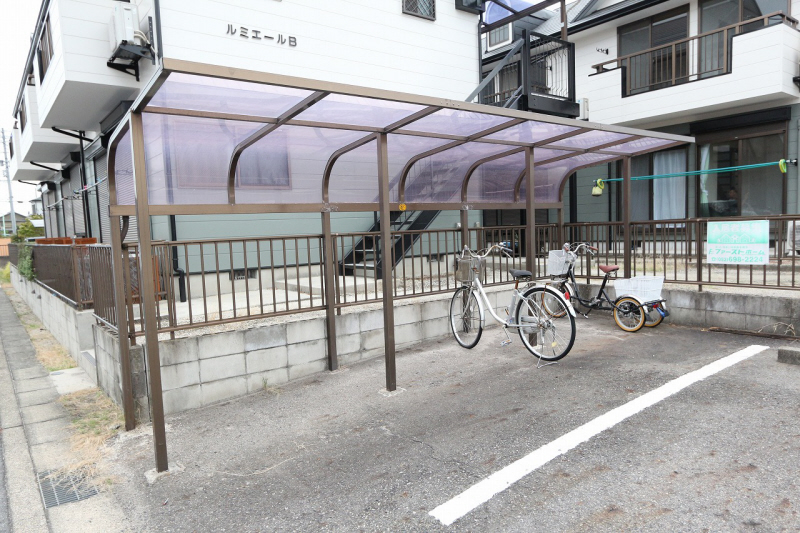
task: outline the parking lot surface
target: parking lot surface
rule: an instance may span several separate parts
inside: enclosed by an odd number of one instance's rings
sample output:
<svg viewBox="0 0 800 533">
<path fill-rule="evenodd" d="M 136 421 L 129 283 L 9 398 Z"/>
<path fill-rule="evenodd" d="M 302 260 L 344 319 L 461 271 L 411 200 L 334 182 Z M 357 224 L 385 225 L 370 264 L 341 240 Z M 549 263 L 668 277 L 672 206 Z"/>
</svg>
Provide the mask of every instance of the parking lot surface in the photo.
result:
<svg viewBox="0 0 800 533">
<path fill-rule="evenodd" d="M 136 528 L 151 531 L 626 531 L 800 531 L 800 423 L 800 367 L 776 363 L 778 340 L 707 332 L 667 324 L 628 335 L 617 328 L 609 316 L 598 315 L 586 320 L 579 316 L 577 345 L 559 364 L 539 368 L 516 337 L 510 347 L 499 346 L 505 335 L 497 328 L 487 330 L 475 350 L 463 350 L 450 339 L 398 353 L 398 394 L 385 396 L 382 358 L 235 400 L 167 417 L 170 463 L 184 468 L 148 486 L 143 473 L 154 466 L 152 441 L 146 429 L 126 435 L 115 444 L 111 467 L 118 481 L 111 490 Z M 570 432 L 679 378 L 755 344 L 769 347 L 663 398 L 560 454 L 447 525 L 431 513 L 471 487 Z"/>
</svg>

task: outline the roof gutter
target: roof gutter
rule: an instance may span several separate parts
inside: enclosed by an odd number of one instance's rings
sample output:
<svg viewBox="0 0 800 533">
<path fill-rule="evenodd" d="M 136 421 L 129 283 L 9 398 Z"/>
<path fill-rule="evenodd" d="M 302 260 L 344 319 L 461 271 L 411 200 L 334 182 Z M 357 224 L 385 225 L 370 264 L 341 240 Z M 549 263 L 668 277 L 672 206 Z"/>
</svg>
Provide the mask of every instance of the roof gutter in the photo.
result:
<svg viewBox="0 0 800 533">
<path fill-rule="evenodd" d="M 13 117 L 16 117 L 22 100 L 25 88 L 27 84 L 27 72 L 33 65 L 33 60 L 40 35 L 42 31 L 45 17 L 49 7 L 50 0 L 42 0 L 42 4 L 40 8 L 35 29 L 33 35 L 24 70 L 22 79 L 13 110 Z"/>
</svg>

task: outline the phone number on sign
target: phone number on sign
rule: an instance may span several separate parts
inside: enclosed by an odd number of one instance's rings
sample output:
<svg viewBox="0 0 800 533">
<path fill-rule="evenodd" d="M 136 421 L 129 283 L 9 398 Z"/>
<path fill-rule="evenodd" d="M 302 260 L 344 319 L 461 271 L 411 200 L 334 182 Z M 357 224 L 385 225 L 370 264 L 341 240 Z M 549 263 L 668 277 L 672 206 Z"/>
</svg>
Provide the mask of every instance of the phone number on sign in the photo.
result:
<svg viewBox="0 0 800 533">
<path fill-rule="evenodd" d="M 710 257 L 708 261 L 710 263 L 738 263 L 761 264 L 768 264 L 763 257 L 718 257 Z"/>
</svg>

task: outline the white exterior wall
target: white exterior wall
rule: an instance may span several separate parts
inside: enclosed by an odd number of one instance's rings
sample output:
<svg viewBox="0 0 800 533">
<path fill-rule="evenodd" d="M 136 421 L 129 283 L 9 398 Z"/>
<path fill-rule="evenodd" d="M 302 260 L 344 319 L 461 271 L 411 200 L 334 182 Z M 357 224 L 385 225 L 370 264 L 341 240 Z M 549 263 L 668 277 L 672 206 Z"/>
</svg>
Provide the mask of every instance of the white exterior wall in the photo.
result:
<svg viewBox="0 0 800 533">
<path fill-rule="evenodd" d="M 14 157 L 26 162 L 35 161 L 40 163 L 47 162 L 59 162 L 72 150 L 78 147 L 77 142 L 72 138 L 55 132 L 48 128 L 43 128 L 40 124 L 40 114 L 37 93 L 38 87 L 26 86 L 24 92 L 24 97 L 27 116 L 26 128 L 20 134 L 19 152 Z"/>
<path fill-rule="evenodd" d="M 109 68 L 106 64 L 112 53 L 109 42 L 109 25 L 112 14 L 113 1 L 105 0 L 52 0 L 49 12 L 54 55 L 43 81 L 38 79 L 38 68 L 34 67 L 40 99 L 42 124 L 46 127 L 59 126 L 75 129 L 95 130 L 100 121 L 123 99 L 132 99 L 156 68 L 147 60 L 140 60 L 141 75 L 139 83 L 133 76 Z M 139 15 L 143 25 L 147 27 L 147 10 Z"/>
<path fill-rule="evenodd" d="M 611 23 L 576 34 L 572 38 L 576 44 L 576 82 L 577 98 L 589 98 L 589 119 L 598 122 L 652 128 L 800 102 L 800 93 L 791 78 L 797 75 L 800 58 L 800 32 L 784 25 L 775 26 L 734 37 L 732 73 L 724 75 L 622 98 L 622 80 L 621 69 L 595 75 L 592 66 L 617 57 L 617 28 L 667 10 L 686 5 L 686 2 L 671 1 L 660 6 L 619 19 Z M 691 0 L 690 5 L 690 35 L 696 35 L 700 26 L 696 0 Z M 609 48 L 609 55 L 598 52 L 596 48 Z M 795 1 L 793 7 L 800 12 L 800 2 Z"/>
<path fill-rule="evenodd" d="M 437 0 L 436 5 L 436 20 L 432 21 L 402 13 L 402 0 L 295 0 L 287 1 L 263 0 L 161 0 L 164 57 L 267 72 L 463 100 L 478 84 L 477 15 L 455 10 L 454 0 Z M 245 27 L 273 35 L 294 36 L 297 40 L 296 47 L 225 34 L 229 24 L 238 28 Z"/>
</svg>

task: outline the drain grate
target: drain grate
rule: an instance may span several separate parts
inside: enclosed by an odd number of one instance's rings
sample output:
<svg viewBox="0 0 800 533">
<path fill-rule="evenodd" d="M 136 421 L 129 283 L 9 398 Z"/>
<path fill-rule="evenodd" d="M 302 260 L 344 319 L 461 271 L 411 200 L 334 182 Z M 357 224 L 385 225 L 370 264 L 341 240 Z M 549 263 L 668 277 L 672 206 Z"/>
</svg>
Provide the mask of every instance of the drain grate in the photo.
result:
<svg viewBox="0 0 800 533">
<path fill-rule="evenodd" d="M 83 500 L 95 495 L 98 493 L 97 488 L 80 475 L 70 474 L 57 475 L 52 471 L 46 471 L 37 474 L 40 492 L 46 508 L 50 508 L 67 503 Z"/>
</svg>

